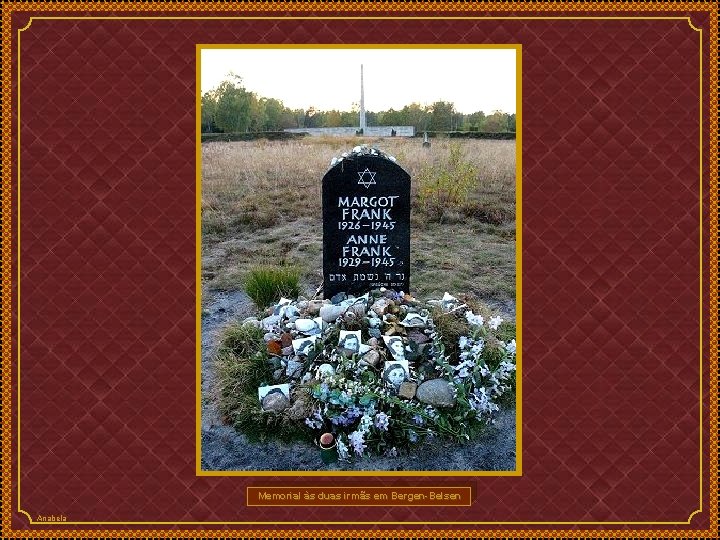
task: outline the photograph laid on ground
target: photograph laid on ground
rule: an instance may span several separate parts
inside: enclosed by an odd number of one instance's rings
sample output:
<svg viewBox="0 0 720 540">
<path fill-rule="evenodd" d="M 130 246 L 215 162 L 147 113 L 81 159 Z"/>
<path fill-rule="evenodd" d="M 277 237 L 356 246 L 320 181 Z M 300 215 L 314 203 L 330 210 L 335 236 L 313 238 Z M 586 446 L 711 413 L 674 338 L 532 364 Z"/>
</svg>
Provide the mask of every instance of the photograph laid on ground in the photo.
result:
<svg viewBox="0 0 720 540">
<path fill-rule="evenodd" d="M 361 340 L 361 330 L 353 331 L 349 331 L 341 330 L 339 336 L 339 347 L 343 350 L 350 354 L 355 354 L 360 352 Z"/>
<path fill-rule="evenodd" d="M 308 355 L 313 348 L 316 341 L 319 337 L 314 335 L 315 336 L 303 337 L 297 339 L 293 339 L 292 342 L 293 349 L 296 355 Z"/>
<path fill-rule="evenodd" d="M 384 341 L 393 358 L 398 361 L 405 361 L 405 346 L 403 342 L 403 338 L 399 336 L 383 336 Z"/>
<path fill-rule="evenodd" d="M 286 474 L 351 476 L 359 471 L 418 476 L 429 470 L 458 475 L 521 475 L 521 306 L 520 301 L 521 205 L 519 194 L 521 46 L 273 47 L 198 45 L 198 267 L 197 271 L 198 317 L 198 474 L 249 475 L 280 470 Z M 336 443 L 321 457 L 317 441 L 328 433 Z"/>
<path fill-rule="evenodd" d="M 386 382 L 397 388 L 405 381 L 409 379 L 410 375 L 409 365 L 407 360 L 395 360 L 391 361 L 385 362 L 382 378 Z"/>
<path fill-rule="evenodd" d="M 289 399 L 290 395 L 289 384 L 278 384 L 280 385 L 264 386 L 258 388 L 258 395 L 261 402 L 269 393 L 280 393 L 284 395 Z"/>
<path fill-rule="evenodd" d="M 407 315 L 401 322 L 402 325 L 408 327 L 414 327 L 421 328 L 426 327 L 427 323 L 427 318 L 424 317 L 417 313 L 408 313 Z"/>
</svg>

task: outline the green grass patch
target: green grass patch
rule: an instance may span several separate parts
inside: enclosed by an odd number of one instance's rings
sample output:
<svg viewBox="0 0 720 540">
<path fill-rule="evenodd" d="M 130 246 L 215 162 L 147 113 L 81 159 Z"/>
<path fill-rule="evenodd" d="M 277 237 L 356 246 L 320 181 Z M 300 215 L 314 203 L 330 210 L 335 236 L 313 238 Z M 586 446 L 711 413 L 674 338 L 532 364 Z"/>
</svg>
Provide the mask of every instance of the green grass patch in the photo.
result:
<svg viewBox="0 0 720 540">
<path fill-rule="evenodd" d="M 263 309 L 284 296 L 294 298 L 300 295 L 300 287 L 299 285 L 300 273 L 298 269 L 291 267 L 283 267 L 261 266 L 250 270 L 245 282 L 245 291 L 259 308 Z"/>
</svg>

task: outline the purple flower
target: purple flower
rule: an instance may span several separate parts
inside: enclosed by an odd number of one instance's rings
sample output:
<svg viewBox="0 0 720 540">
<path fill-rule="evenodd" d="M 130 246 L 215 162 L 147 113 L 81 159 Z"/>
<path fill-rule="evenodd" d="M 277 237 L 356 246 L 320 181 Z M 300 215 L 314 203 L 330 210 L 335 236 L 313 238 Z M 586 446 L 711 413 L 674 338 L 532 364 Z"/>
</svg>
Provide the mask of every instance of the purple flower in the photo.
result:
<svg viewBox="0 0 720 540">
<path fill-rule="evenodd" d="M 331 419 L 332 423 L 336 425 L 343 426 L 348 426 L 352 424 L 358 418 L 362 416 L 362 412 L 358 407 L 353 406 L 345 410 L 345 411 Z"/>
<path fill-rule="evenodd" d="M 391 299 L 395 301 L 403 300 L 404 296 L 404 292 L 402 291 L 392 291 L 391 294 Z"/>
<path fill-rule="evenodd" d="M 323 426 L 323 418 L 319 411 L 316 410 L 311 417 L 305 418 L 305 424 L 312 429 L 321 429 Z"/>
</svg>

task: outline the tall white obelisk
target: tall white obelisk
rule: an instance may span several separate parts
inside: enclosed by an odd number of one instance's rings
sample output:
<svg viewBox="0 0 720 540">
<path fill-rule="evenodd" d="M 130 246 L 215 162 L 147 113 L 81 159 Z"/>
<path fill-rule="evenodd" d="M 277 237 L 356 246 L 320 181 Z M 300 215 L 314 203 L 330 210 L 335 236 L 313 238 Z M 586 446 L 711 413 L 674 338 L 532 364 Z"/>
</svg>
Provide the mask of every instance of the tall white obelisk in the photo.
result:
<svg viewBox="0 0 720 540">
<path fill-rule="evenodd" d="M 364 103 L 364 93 L 363 70 L 363 66 L 361 63 L 361 85 L 360 106 L 359 127 L 363 134 L 365 134 L 366 127 L 366 117 Z"/>
</svg>

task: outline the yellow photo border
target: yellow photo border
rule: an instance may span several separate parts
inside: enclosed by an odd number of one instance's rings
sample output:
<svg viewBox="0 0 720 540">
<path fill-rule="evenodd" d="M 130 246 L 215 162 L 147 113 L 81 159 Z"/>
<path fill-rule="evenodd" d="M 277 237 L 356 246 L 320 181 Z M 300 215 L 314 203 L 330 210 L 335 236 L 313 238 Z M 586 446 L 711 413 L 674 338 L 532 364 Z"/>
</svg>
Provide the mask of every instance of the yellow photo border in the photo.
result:
<svg viewBox="0 0 720 540">
<path fill-rule="evenodd" d="M 281 45 L 197 44 L 196 49 L 196 337 L 196 476 L 274 476 L 311 477 L 315 476 L 330 477 L 387 476 L 401 477 L 418 476 L 522 476 L 522 428 L 521 424 L 522 410 L 522 285 L 521 281 L 522 235 L 521 172 L 522 168 L 522 87 L 521 80 L 522 58 L 522 46 L 517 44 L 463 45 L 401 44 Z M 202 266 L 201 251 L 202 150 L 201 145 L 201 52 L 205 49 L 236 50 L 279 49 L 487 49 L 516 50 L 516 138 L 515 142 L 516 154 L 515 180 L 516 190 L 516 241 L 515 245 L 516 259 L 516 321 L 517 335 L 516 412 L 515 416 L 516 432 L 516 468 L 510 471 L 440 471 L 436 470 L 394 471 L 275 471 L 271 470 L 249 471 L 218 471 L 201 469 L 201 338 L 201 270 Z"/>
<path fill-rule="evenodd" d="M 692 29 L 700 32 L 700 370 L 701 370 L 700 423 L 700 510 L 693 512 L 686 522 L 426 522 L 426 527 L 439 525 L 467 526 L 451 528 L 414 528 L 414 530 L 339 528 L 338 529 L 244 529 L 231 531 L 215 529 L 206 531 L 192 526 L 213 525 L 209 522 L 75 522 L 57 523 L 62 527 L 46 529 L 12 530 L 12 440 L 7 436 L 8 426 L 12 426 L 12 344 L 6 339 L 2 340 L 3 360 L 2 391 L 3 436 L 2 530 L 5 537 L 68 537 L 83 536 L 112 537 L 120 532 L 124 537 L 232 537 L 246 534 L 252 536 L 312 536 L 314 534 L 339 537 L 424 537 L 453 535 L 459 537 L 476 537 L 479 533 L 491 536 L 554 537 L 554 536 L 595 537 L 673 537 L 679 533 L 685 537 L 714 538 L 718 527 L 718 410 L 717 338 L 718 338 L 718 171 L 717 90 L 718 50 L 718 6 L 713 2 L 657 2 L 570 3 L 571 2 L 501 3 L 501 2 L 479 2 L 452 3 L 446 1 L 409 3 L 399 1 L 351 3 L 276 2 L 275 3 L 252 2 L 213 4 L 209 2 L 162 3 L 162 2 L 86 3 L 85 2 L 42 3 L 5 2 L 2 7 L 3 63 L 2 148 L 2 332 L 7 336 L 12 330 L 12 103 L 6 96 L 12 91 L 12 16 L 24 12 L 153 12 L 173 15 L 82 17 L 83 18 L 143 18 L 246 19 L 235 14 L 244 11 L 279 15 L 257 16 L 267 18 L 302 18 L 285 16 L 285 13 L 333 12 L 324 19 L 357 18 L 361 14 L 381 14 L 375 18 L 464 18 L 464 19 L 685 19 Z M 703 476 L 703 397 L 702 305 L 703 291 L 709 294 L 709 501 L 710 529 L 476 529 L 466 525 L 689 525 L 695 513 L 702 512 Z M 709 292 L 703 289 L 702 225 L 703 217 L 702 171 L 703 107 L 709 106 Z M 694 27 L 689 16 L 665 16 L 661 13 L 702 12 L 709 15 L 709 78 L 708 88 L 702 76 L 702 30 Z M 190 528 L 64 529 L 65 525 L 188 525 Z M 659 15 L 639 18 L 639 16 L 558 16 L 556 13 L 640 12 Z M 466 12 L 508 12 L 552 13 L 554 15 L 466 16 Z M 205 11 L 233 13 L 227 16 L 183 16 L 183 13 Z M 34 16 L 35 19 L 76 19 L 78 16 Z M 382 17 L 389 10 L 413 15 Z M 703 88 L 709 91 L 709 103 L 703 101 Z M 260 522 L 241 525 L 281 525 Z M 337 13 L 355 13 L 353 17 Z"/>
</svg>

